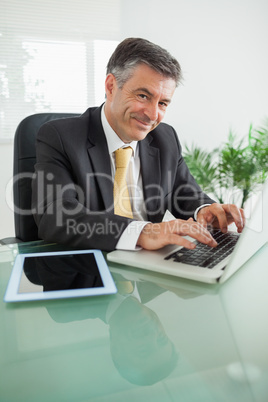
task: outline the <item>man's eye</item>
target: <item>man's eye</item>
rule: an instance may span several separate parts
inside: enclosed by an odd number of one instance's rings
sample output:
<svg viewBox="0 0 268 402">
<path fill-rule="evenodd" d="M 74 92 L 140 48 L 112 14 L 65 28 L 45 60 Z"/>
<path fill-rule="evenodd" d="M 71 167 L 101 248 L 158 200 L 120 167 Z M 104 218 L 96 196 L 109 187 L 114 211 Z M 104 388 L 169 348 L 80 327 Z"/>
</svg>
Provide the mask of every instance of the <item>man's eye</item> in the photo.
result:
<svg viewBox="0 0 268 402">
<path fill-rule="evenodd" d="M 168 103 L 163 102 L 159 102 L 159 104 L 162 109 L 166 109 L 168 107 Z"/>
<path fill-rule="evenodd" d="M 147 95 L 143 94 L 139 94 L 138 96 L 142 99 L 147 99 Z"/>
</svg>

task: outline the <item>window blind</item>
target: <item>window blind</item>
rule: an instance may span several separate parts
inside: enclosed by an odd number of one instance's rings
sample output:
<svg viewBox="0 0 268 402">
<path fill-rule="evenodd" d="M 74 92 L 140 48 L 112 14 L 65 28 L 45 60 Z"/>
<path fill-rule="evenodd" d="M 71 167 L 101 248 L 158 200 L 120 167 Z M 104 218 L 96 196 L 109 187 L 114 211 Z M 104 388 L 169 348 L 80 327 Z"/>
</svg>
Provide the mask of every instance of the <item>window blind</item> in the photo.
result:
<svg viewBox="0 0 268 402">
<path fill-rule="evenodd" d="M 99 105 L 104 99 L 104 84 L 106 64 L 120 37 L 120 0 L 45 0 L 0 0 L 0 141 L 9 141 L 13 138 L 16 127 L 23 118 L 31 114 L 49 111 L 82 113 L 87 107 Z"/>
</svg>

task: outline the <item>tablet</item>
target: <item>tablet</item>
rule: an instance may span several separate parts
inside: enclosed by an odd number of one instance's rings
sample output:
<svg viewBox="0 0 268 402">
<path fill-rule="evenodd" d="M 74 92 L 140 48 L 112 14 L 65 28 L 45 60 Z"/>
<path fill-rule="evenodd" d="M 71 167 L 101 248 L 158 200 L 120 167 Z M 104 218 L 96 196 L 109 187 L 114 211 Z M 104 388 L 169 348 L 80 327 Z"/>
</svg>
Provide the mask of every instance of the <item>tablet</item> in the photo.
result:
<svg viewBox="0 0 268 402">
<path fill-rule="evenodd" d="M 49 252 L 20 254 L 16 257 L 10 278 L 4 298 L 4 302 L 15 302 L 53 299 L 82 297 L 113 294 L 117 292 L 115 284 L 102 253 L 100 250 L 71 251 Z"/>
</svg>

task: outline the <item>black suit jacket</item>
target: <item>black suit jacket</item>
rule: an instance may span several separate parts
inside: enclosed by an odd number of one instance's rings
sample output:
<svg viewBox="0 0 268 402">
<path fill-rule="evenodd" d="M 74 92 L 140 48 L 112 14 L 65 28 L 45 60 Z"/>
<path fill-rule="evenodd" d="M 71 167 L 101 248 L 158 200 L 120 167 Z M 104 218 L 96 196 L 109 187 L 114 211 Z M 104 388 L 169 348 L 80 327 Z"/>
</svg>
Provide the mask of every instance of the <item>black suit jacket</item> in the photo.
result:
<svg viewBox="0 0 268 402">
<path fill-rule="evenodd" d="M 36 152 L 37 156 L 36 175 L 33 181 L 32 201 L 33 213 L 39 232 L 39 237 L 47 241 L 67 244 L 81 248 L 95 248 L 109 251 L 114 249 L 120 236 L 131 220 L 114 214 L 113 203 L 113 186 L 107 142 L 101 123 L 101 107 L 97 108 L 89 108 L 82 116 L 51 121 L 42 126 L 37 137 Z M 181 155 L 181 147 L 175 130 L 169 125 L 161 123 L 156 129 L 149 133 L 145 139 L 141 141 L 139 146 L 144 195 L 148 218 L 151 222 L 160 222 L 167 208 L 176 218 L 187 219 L 193 215 L 196 208 L 202 204 L 214 202 L 200 188 L 191 175 Z"/>
</svg>

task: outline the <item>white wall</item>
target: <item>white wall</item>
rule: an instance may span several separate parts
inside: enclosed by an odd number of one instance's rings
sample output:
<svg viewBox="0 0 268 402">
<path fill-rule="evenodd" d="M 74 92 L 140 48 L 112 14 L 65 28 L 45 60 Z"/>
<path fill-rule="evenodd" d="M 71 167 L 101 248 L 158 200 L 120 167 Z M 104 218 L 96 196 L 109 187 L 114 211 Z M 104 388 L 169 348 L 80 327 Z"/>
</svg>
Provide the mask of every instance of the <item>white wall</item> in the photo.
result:
<svg viewBox="0 0 268 402">
<path fill-rule="evenodd" d="M 267 49 L 268 27 L 267 21 L 268 9 L 268 0 L 134 0 L 121 0 L 122 4 L 122 39 L 131 36 L 147 38 L 168 49 L 180 61 L 184 75 L 184 83 L 177 90 L 165 120 L 175 127 L 182 142 L 190 143 L 194 142 L 207 148 L 212 149 L 227 138 L 229 128 L 233 128 L 241 136 L 247 133 L 250 122 L 259 125 L 268 114 L 268 54 Z M 13 235 L 13 214 L 7 205 L 5 199 L 5 188 L 12 175 L 13 150 L 11 145 L 0 145 L 0 159 L 1 167 L 0 184 L 1 188 L 0 203 L 0 238 Z"/>
<path fill-rule="evenodd" d="M 267 20 L 268 10 L 268 0 L 134 0 L 123 0 L 122 27 L 122 38 L 133 36 L 139 36 L 150 40 L 168 49 L 180 62 L 184 75 L 183 85 L 178 88 L 164 120 L 176 128 L 182 143 L 196 143 L 211 149 L 217 146 L 226 139 L 231 127 L 241 136 L 247 134 L 250 122 L 259 126 L 268 115 L 268 54 L 267 50 L 268 28 Z"/>
</svg>

